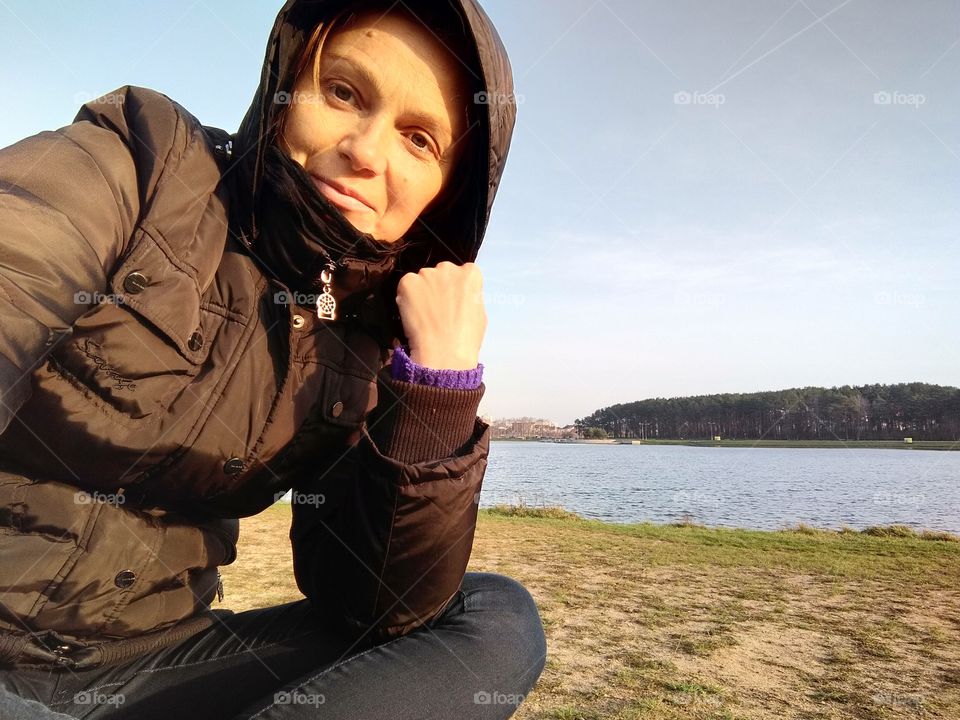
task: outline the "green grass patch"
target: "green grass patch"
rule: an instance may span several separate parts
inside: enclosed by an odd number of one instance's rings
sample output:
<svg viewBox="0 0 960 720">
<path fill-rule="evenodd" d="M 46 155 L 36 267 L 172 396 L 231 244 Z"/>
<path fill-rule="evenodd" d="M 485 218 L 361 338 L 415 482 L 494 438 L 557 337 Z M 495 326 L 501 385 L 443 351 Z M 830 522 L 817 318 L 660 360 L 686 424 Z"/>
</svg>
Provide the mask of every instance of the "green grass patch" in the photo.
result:
<svg viewBox="0 0 960 720">
<path fill-rule="evenodd" d="M 534 518 L 541 518 L 557 520 L 582 520 L 581 515 L 558 506 L 538 506 L 521 503 L 516 505 L 499 504 L 486 510 L 487 514 L 509 517 Z"/>
<path fill-rule="evenodd" d="M 564 531 L 556 536 L 557 552 L 571 560 L 616 565 L 626 563 L 633 565 L 639 558 L 647 567 L 668 565 L 748 567 L 773 572 L 809 573 L 840 579 L 871 579 L 888 577 L 892 573 L 906 581 L 922 581 L 937 584 L 947 576 L 960 570 L 960 542 L 945 533 L 917 533 L 911 530 L 875 528 L 859 532 L 804 527 L 777 531 L 698 526 L 690 524 L 666 525 L 649 523 L 619 524 L 579 518 L 566 520 L 561 509 L 491 509 L 480 509 L 480 515 L 491 522 L 527 521 L 540 523 Z"/>
</svg>

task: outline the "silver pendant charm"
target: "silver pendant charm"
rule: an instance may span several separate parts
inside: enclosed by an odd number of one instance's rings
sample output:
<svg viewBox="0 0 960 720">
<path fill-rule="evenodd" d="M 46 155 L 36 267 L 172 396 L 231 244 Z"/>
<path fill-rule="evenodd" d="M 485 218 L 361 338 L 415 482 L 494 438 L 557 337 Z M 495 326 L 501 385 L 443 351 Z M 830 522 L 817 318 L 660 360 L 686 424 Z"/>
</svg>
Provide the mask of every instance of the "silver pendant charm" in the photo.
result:
<svg viewBox="0 0 960 720">
<path fill-rule="evenodd" d="M 321 280 L 324 284 L 323 288 L 323 292 L 317 299 L 317 314 L 319 319 L 324 320 L 336 320 L 336 301 L 331 292 L 331 285 L 333 278 L 332 272 L 326 268 L 321 274 Z"/>
</svg>

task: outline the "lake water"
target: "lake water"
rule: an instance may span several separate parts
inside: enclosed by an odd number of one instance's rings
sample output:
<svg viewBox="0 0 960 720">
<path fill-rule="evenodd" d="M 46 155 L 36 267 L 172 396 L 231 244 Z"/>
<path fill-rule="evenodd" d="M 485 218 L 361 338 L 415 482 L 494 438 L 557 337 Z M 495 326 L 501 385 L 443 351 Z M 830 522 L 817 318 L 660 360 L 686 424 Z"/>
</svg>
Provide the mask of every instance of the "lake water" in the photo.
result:
<svg viewBox="0 0 960 720">
<path fill-rule="evenodd" d="M 767 529 L 777 529 L 803 522 L 818 527 L 838 528 L 844 524 L 856 528 L 899 523 L 922 528 L 960 533 L 960 452 L 866 449 L 703 448 L 682 446 L 603 445 L 493 441 L 481 499 L 481 508 L 503 503 L 560 505 L 585 517 L 615 522 L 674 522 L 687 517 L 704 525 Z"/>
</svg>

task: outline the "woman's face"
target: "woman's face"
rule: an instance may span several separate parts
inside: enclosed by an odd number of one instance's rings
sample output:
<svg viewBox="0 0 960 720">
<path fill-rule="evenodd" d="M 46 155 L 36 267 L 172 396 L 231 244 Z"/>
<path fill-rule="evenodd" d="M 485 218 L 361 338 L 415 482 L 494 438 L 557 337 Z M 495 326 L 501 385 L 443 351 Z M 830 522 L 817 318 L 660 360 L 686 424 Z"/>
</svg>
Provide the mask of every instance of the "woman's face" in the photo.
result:
<svg viewBox="0 0 960 720">
<path fill-rule="evenodd" d="M 385 14 L 364 14 L 345 27 L 331 31 L 321 51 L 319 86 L 314 93 L 311 63 L 298 79 L 285 116 L 281 147 L 313 177 L 320 192 L 339 208 L 354 227 L 381 240 L 393 242 L 402 237 L 439 193 L 451 175 L 458 154 L 457 141 L 466 131 L 464 119 L 455 107 L 465 105 L 460 62 L 424 27 L 400 13 Z"/>
</svg>

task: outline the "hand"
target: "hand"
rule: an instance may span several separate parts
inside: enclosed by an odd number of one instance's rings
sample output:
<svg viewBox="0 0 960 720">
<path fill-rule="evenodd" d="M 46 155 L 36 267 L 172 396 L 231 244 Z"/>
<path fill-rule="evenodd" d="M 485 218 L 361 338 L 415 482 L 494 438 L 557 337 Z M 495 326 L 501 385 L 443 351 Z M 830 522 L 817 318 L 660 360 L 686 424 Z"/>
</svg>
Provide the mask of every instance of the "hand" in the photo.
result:
<svg viewBox="0 0 960 720">
<path fill-rule="evenodd" d="M 482 274 L 474 262 L 459 266 L 444 260 L 435 267 L 421 269 L 418 273 L 405 273 L 398 283 L 396 300 L 405 334 L 409 341 L 410 357 L 413 362 L 432 369 L 466 370 L 475 368 L 479 362 L 479 352 L 487 324 L 487 319 L 482 297 Z"/>
</svg>

